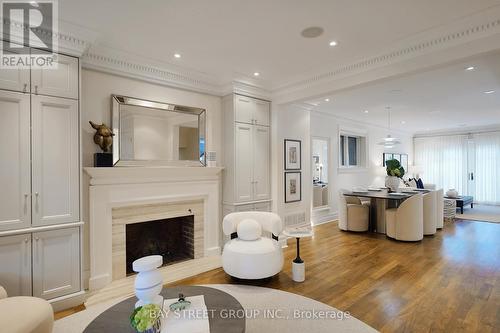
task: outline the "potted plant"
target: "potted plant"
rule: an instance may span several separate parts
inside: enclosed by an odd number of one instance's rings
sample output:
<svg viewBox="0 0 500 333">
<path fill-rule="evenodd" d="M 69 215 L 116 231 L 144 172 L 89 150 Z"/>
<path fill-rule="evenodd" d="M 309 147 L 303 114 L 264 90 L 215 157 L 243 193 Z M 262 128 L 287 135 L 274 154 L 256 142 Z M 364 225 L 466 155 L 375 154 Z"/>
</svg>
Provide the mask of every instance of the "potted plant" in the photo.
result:
<svg viewBox="0 0 500 333">
<path fill-rule="evenodd" d="M 400 182 L 405 173 L 405 171 L 398 160 L 394 159 L 393 159 L 386 161 L 386 168 L 387 176 L 385 180 L 385 185 L 391 190 L 389 191 L 395 192 L 398 190 Z"/>
<path fill-rule="evenodd" d="M 161 329 L 161 309 L 159 305 L 155 304 L 145 304 L 147 305 L 140 306 L 135 309 L 130 317 L 130 322 L 132 327 L 139 333 L 159 333 Z"/>
</svg>

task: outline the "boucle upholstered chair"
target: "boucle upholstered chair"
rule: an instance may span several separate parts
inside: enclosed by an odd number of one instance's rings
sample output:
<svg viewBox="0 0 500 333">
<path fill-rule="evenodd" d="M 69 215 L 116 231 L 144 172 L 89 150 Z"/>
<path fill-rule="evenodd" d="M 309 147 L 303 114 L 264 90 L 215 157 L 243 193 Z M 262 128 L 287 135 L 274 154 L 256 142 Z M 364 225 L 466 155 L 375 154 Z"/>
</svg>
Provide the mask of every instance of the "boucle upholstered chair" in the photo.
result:
<svg viewBox="0 0 500 333">
<path fill-rule="evenodd" d="M 225 235 L 231 236 L 231 240 L 226 243 L 223 250 L 222 257 L 223 268 L 226 273 L 231 276 L 242 279 L 261 279 L 273 276 L 277 274 L 282 270 L 284 261 L 283 257 L 282 248 L 278 242 L 278 237 L 282 230 L 282 221 L 278 215 L 270 212 L 239 212 L 229 214 L 223 218 L 223 231 Z M 262 235 L 262 230 L 272 234 L 272 238 L 267 237 Z"/>
<path fill-rule="evenodd" d="M 7 294 L 4 288 L 0 286 L 0 320 L 2 327 L 2 332 L 19 332 L 42 333 L 51 333 L 53 325 L 53 309 L 49 302 L 39 298 L 26 296 L 7 297 Z"/>
<path fill-rule="evenodd" d="M 436 197 L 437 191 L 431 191 L 423 195 L 423 231 L 424 235 L 433 235 L 436 233 L 437 217 L 437 213 L 436 209 L 437 201 Z"/>
</svg>

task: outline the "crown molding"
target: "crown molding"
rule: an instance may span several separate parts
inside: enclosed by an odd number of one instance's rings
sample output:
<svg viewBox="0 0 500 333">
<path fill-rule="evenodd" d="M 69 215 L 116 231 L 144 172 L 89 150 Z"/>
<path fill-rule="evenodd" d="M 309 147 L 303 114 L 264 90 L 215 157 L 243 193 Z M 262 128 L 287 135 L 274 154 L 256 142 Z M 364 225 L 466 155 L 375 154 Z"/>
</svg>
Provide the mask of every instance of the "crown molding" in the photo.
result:
<svg viewBox="0 0 500 333">
<path fill-rule="evenodd" d="M 425 36 L 413 37 L 411 42 L 405 41 L 401 41 L 399 47 L 393 47 L 390 51 L 349 64 L 341 66 L 330 71 L 307 76 L 300 80 L 294 82 L 284 83 L 272 89 L 273 99 L 282 102 L 288 102 L 291 95 L 297 96 L 297 92 L 311 89 L 321 85 L 326 85 L 332 82 L 343 80 L 355 75 L 413 59 L 459 45 L 464 45 L 474 40 L 500 34 L 500 7 L 498 6 L 493 9 L 489 9 L 486 15 L 477 15 L 473 18 L 468 18 L 453 24 L 454 29 L 448 26 L 425 32 Z M 490 45 L 491 49 L 498 49 L 498 45 Z"/>
<path fill-rule="evenodd" d="M 241 81 L 233 81 L 231 84 L 224 86 L 223 95 L 227 95 L 233 93 L 252 97 L 267 100 L 271 100 L 271 91 L 268 90 L 256 85 Z"/>
<path fill-rule="evenodd" d="M 78 37 L 74 34 L 64 32 L 59 28 L 57 33 L 49 30 L 38 27 L 39 28 L 29 28 L 42 34 L 49 34 L 57 40 L 57 52 L 77 57 L 81 57 L 83 53 L 87 50 L 95 39 L 95 35 L 91 33 L 85 32 L 85 38 Z M 5 32 L 5 27 L 10 26 L 11 36 L 3 36 L 3 38 L 8 39 L 13 36 L 14 36 L 16 40 L 23 40 L 24 31 L 28 29 L 26 25 L 14 20 L 2 19 L 2 32 Z M 80 28 L 80 34 L 84 34 L 83 29 Z M 30 42 L 37 44 L 35 40 L 31 39 Z M 67 29 L 69 26 L 63 23 Z"/>
</svg>

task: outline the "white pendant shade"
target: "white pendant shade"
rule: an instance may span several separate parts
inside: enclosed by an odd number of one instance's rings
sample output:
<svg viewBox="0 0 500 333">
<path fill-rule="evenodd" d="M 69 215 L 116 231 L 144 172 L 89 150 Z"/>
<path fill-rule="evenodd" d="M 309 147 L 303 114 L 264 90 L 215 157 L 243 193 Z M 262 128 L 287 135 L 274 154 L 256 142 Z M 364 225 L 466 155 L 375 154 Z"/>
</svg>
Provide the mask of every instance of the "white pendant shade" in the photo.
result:
<svg viewBox="0 0 500 333">
<path fill-rule="evenodd" d="M 379 142 L 378 145 L 382 145 L 385 147 L 383 148 L 389 149 L 394 148 L 395 145 L 397 145 L 401 144 L 401 141 L 397 138 L 391 136 L 391 134 L 389 134 Z M 391 126 L 389 125 L 391 125 L 390 120 L 391 122 L 390 115 L 391 117 L 390 111 L 390 107 L 385 108 L 388 110 L 388 129 L 390 133 Z"/>
</svg>

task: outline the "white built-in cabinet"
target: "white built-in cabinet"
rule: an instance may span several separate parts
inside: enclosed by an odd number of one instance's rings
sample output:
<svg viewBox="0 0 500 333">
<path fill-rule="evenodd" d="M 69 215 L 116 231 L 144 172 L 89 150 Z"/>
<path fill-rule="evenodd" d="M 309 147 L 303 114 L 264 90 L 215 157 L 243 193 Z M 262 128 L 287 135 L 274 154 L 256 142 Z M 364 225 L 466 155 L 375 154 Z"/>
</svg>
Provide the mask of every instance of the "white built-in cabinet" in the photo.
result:
<svg viewBox="0 0 500 333">
<path fill-rule="evenodd" d="M 10 296 L 21 295 L 31 295 L 51 300 L 81 291 L 80 159 L 79 82 L 79 66 L 77 58 L 57 54 L 58 69 L 0 69 L 0 283 Z"/>
<path fill-rule="evenodd" d="M 223 101 L 224 115 L 224 136 L 225 152 L 223 188 L 224 212 L 241 211 L 242 206 L 249 210 L 269 210 L 271 198 L 270 167 L 270 102 L 236 94 L 225 96 Z"/>
</svg>

